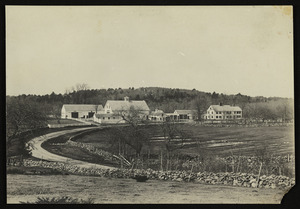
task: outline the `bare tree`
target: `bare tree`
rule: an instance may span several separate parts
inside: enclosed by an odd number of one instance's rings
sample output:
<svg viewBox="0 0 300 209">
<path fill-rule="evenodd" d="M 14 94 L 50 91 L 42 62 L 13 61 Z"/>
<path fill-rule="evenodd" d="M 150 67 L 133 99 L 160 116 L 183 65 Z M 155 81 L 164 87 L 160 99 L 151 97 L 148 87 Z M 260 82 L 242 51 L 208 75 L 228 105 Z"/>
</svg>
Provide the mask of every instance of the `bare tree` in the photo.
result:
<svg viewBox="0 0 300 209">
<path fill-rule="evenodd" d="M 163 132 L 164 142 L 165 147 L 167 152 L 167 163 L 166 170 L 170 169 L 172 163 L 171 160 L 171 154 L 176 150 L 181 149 L 183 148 L 185 144 L 184 145 L 185 141 L 191 136 L 188 133 L 181 129 L 180 128 L 178 124 L 177 124 L 173 121 L 165 121 L 161 126 Z"/>
<path fill-rule="evenodd" d="M 47 122 L 47 118 L 45 112 L 41 111 L 41 109 L 39 105 L 33 102 L 26 101 L 17 99 L 11 99 L 6 101 L 6 144 L 7 150 L 12 145 L 12 141 L 16 138 L 23 132 L 33 130 L 40 127 L 44 127 L 45 126 Z"/>
<path fill-rule="evenodd" d="M 114 113 L 114 116 L 118 116 L 122 118 L 126 123 L 128 125 L 124 126 L 118 126 L 114 127 L 113 132 L 114 138 L 116 142 L 117 140 L 119 144 L 123 144 L 123 148 L 125 143 L 127 145 L 130 147 L 134 150 L 136 155 L 136 159 L 139 159 L 140 157 L 141 152 L 144 145 L 149 142 L 150 137 L 146 129 L 148 124 L 147 120 L 146 119 L 146 113 L 144 110 L 136 108 L 132 105 L 129 110 L 121 110 Z"/>
<path fill-rule="evenodd" d="M 197 111 L 198 120 L 201 121 L 203 120 L 202 116 L 206 111 L 210 104 L 209 98 L 206 96 L 202 95 L 198 95 L 194 101 L 194 105 Z"/>
<path fill-rule="evenodd" d="M 88 84 L 84 83 L 77 83 L 75 87 L 75 88 L 77 92 L 80 91 L 84 91 L 89 89 L 89 88 Z"/>
</svg>

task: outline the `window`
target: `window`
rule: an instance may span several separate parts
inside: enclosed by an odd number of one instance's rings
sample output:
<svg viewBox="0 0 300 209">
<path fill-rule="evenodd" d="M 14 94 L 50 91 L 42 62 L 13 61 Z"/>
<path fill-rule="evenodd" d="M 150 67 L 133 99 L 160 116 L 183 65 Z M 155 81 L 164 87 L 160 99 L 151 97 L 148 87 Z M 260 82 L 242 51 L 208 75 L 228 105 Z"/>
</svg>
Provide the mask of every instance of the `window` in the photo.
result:
<svg viewBox="0 0 300 209">
<path fill-rule="evenodd" d="M 213 114 L 213 111 L 211 111 L 211 114 Z"/>
<path fill-rule="evenodd" d="M 216 116 L 217 119 L 219 116 Z"/>
<path fill-rule="evenodd" d="M 211 118 L 213 119 L 213 115 Z"/>
<path fill-rule="evenodd" d="M 105 120 L 105 117 L 103 117 L 103 120 Z"/>
<path fill-rule="evenodd" d="M 220 119 L 222 119 L 222 116 L 219 116 Z"/>
<path fill-rule="evenodd" d="M 110 117 L 108 117 L 108 120 L 110 120 Z"/>
<path fill-rule="evenodd" d="M 115 117 L 112 118 L 115 119 Z"/>
</svg>

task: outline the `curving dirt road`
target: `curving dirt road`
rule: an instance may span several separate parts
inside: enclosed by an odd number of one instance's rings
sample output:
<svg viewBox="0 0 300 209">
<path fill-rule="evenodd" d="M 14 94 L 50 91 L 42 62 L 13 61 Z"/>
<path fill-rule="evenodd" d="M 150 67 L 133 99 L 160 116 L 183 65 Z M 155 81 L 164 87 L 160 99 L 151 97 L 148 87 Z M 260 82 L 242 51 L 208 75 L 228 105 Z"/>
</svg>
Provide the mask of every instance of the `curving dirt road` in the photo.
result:
<svg viewBox="0 0 300 209">
<path fill-rule="evenodd" d="M 88 168 L 89 167 L 107 169 L 115 169 L 117 168 L 92 163 L 84 162 L 85 161 L 75 160 L 70 158 L 57 155 L 49 152 L 41 147 L 41 144 L 49 139 L 70 133 L 73 133 L 86 130 L 100 128 L 98 127 L 89 127 L 85 128 L 78 128 L 70 130 L 65 130 L 48 134 L 34 138 L 27 143 L 30 144 L 32 155 L 34 157 L 45 160 L 58 162 L 62 162 L 66 163 L 80 167 Z"/>
</svg>

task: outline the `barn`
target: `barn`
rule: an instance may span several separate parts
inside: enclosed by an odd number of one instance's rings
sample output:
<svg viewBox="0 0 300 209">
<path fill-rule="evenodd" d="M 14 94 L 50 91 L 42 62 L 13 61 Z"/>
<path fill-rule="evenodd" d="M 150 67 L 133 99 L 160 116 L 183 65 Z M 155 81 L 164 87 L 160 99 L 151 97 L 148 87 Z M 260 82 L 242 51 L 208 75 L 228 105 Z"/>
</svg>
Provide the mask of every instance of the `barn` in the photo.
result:
<svg viewBox="0 0 300 209">
<path fill-rule="evenodd" d="M 103 106 L 102 105 L 84 104 L 65 104 L 62 106 L 61 113 L 61 118 L 71 119 L 72 118 L 85 119 L 89 118 L 93 118 L 94 114 L 103 110 Z"/>
<path fill-rule="evenodd" d="M 109 124 L 116 123 L 124 123 L 124 122 L 121 116 L 125 114 L 125 115 L 128 114 L 131 108 L 134 108 L 134 110 L 138 111 L 140 115 L 140 117 L 144 117 L 149 118 L 148 117 L 150 110 L 147 104 L 144 100 L 129 100 L 129 97 L 124 97 L 124 100 L 107 100 L 106 105 L 105 103 L 104 110 L 100 112 L 102 113 L 96 114 L 95 113 L 94 120 L 95 122 L 102 123 L 111 123 Z"/>
</svg>

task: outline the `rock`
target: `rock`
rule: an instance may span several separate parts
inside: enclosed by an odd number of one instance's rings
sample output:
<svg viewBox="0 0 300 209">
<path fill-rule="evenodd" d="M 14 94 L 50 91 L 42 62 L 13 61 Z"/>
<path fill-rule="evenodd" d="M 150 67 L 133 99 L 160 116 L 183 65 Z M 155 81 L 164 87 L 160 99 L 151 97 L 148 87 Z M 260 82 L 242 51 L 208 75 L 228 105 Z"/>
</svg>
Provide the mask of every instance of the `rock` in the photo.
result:
<svg viewBox="0 0 300 209">
<path fill-rule="evenodd" d="M 209 183 L 213 180 L 209 178 L 205 179 L 206 184 L 207 183 Z"/>
<path fill-rule="evenodd" d="M 275 183 L 272 183 L 271 186 L 272 189 L 275 189 L 276 187 Z"/>
<path fill-rule="evenodd" d="M 251 183 L 251 187 L 256 188 L 257 187 L 257 183 L 256 182 L 252 182 L 254 183 Z"/>
</svg>

